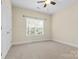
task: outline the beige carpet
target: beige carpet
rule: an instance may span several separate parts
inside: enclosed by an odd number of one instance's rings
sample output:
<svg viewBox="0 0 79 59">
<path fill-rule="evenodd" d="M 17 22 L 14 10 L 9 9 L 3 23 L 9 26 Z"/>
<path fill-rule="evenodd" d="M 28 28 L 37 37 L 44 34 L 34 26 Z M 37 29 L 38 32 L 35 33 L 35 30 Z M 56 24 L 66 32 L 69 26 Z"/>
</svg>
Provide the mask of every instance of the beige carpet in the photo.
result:
<svg viewBox="0 0 79 59">
<path fill-rule="evenodd" d="M 6 57 L 6 59 L 77 59 L 77 48 L 75 48 L 62 44 L 56 42 L 52 42 L 48 41 L 50 42 L 43 42 L 30 44 L 26 44 L 14 46 L 12 47 Z"/>
</svg>

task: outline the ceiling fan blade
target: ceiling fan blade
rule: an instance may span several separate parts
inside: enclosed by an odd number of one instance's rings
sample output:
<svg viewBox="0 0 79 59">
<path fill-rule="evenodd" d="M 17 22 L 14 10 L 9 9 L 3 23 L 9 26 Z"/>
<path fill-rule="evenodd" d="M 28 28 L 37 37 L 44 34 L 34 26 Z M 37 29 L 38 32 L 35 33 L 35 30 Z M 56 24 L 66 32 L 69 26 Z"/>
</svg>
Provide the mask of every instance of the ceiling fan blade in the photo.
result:
<svg viewBox="0 0 79 59">
<path fill-rule="evenodd" d="M 42 3 L 46 1 L 44 1 L 37 1 L 37 3 Z"/>
<path fill-rule="evenodd" d="M 54 5 L 57 3 L 52 1 L 50 3 Z"/>
<path fill-rule="evenodd" d="M 46 7 L 48 5 L 46 4 L 43 6 Z"/>
</svg>

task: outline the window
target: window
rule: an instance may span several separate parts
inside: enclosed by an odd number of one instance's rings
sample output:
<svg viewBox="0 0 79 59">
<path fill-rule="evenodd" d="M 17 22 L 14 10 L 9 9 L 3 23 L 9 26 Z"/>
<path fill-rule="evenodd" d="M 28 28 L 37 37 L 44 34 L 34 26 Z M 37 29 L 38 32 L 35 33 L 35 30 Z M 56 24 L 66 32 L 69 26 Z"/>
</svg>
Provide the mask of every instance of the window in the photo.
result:
<svg viewBox="0 0 79 59">
<path fill-rule="evenodd" d="M 33 35 L 43 35 L 44 33 L 44 20 L 35 18 L 30 17 L 26 17 L 26 35 L 30 35 L 28 36 Z"/>
</svg>

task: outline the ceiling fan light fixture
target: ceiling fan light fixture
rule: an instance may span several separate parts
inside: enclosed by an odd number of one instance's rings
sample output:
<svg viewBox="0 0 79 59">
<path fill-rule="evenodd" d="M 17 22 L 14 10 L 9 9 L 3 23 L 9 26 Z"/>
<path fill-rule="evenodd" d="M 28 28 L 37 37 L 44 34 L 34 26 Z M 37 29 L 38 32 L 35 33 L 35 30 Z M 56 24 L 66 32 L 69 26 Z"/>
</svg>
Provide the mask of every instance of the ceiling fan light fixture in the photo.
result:
<svg viewBox="0 0 79 59">
<path fill-rule="evenodd" d="M 50 4 L 50 0 L 48 0 L 44 2 L 47 4 Z"/>
</svg>

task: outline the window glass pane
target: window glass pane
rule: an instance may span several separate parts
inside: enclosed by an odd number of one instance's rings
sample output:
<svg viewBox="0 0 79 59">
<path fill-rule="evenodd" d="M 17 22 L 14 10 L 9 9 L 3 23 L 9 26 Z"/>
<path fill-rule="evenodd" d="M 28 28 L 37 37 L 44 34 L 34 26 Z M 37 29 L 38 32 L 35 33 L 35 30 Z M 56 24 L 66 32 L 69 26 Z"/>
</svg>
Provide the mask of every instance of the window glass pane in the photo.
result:
<svg viewBox="0 0 79 59">
<path fill-rule="evenodd" d="M 43 35 L 44 33 L 44 20 L 38 19 L 27 17 L 26 20 L 26 34 L 29 35 Z"/>
</svg>

